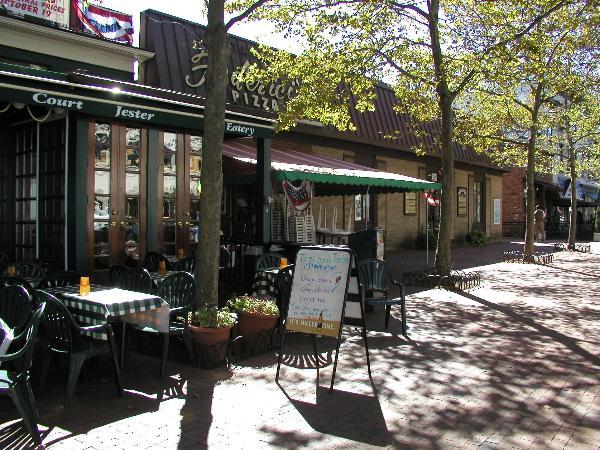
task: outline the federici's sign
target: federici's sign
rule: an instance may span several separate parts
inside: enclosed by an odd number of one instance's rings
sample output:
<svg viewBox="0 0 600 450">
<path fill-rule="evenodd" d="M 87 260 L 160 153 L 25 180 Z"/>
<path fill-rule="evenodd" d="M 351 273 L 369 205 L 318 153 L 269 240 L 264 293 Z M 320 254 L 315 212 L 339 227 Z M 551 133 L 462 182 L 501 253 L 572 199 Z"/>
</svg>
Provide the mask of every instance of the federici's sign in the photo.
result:
<svg viewBox="0 0 600 450">
<path fill-rule="evenodd" d="M 208 52 L 205 44 L 207 29 L 201 25 L 154 11 L 145 11 L 142 16 L 141 35 L 140 42 L 145 49 L 155 53 L 155 57 L 145 63 L 143 67 L 145 83 L 157 87 L 190 94 L 203 98 L 206 96 L 206 71 L 208 63 Z M 228 36 L 229 52 L 226 97 L 228 103 L 264 111 L 278 111 L 283 109 L 285 103 L 294 96 L 299 85 L 298 81 L 287 83 L 275 82 L 269 83 L 251 82 L 242 82 L 239 75 L 244 68 L 251 64 L 258 62 L 250 50 L 257 45 L 240 37 Z"/>
</svg>

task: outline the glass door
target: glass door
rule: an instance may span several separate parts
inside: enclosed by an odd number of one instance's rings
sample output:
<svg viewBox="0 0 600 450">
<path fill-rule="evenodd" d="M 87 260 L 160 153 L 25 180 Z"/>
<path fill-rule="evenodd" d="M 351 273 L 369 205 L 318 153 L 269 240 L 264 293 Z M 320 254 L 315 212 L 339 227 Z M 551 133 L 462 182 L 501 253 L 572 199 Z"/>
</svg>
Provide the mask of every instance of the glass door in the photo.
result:
<svg viewBox="0 0 600 450">
<path fill-rule="evenodd" d="M 158 184 L 161 215 L 158 222 L 160 228 L 159 237 L 159 251 L 169 257 L 175 257 L 192 256 L 196 250 L 199 234 L 199 200 L 201 192 L 200 176 L 202 165 L 202 137 L 165 131 L 160 133 L 159 139 L 163 162 L 159 168 L 159 180 Z"/>
<path fill-rule="evenodd" d="M 89 227 L 91 236 L 88 240 L 90 248 L 88 252 L 91 256 L 90 269 L 97 274 L 107 271 L 111 265 L 122 264 L 138 266 L 140 255 L 145 254 L 145 237 L 146 169 L 146 129 L 100 122 L 91 124 L 90 137 L 92 141 L 90 148 L 90 178 L 94 201 L 89 215 L 90 219 Z"/>
</svg>

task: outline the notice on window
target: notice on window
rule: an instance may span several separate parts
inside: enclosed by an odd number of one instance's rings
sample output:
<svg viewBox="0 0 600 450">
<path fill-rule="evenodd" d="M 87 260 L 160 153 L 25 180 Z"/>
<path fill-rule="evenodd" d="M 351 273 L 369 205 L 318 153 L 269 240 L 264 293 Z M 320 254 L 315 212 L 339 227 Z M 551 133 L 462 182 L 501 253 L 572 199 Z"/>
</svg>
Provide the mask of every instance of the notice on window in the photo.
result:
<svg viewBox="0 0 600 450">
<path fill-rule="evenodd" d="M 0 6 L 2 6 L 14 14 L 22 16 L 28 15 L 58 23 L 66 27 L 69 27 L 69 0 L 0 0 Z"/>
<path fill-rule="evenodd" d="M 501 199 L 499 198 L 494 198 L 493 201 L 493 224 L 501 224 Z"/>
<path fill-rule="evenodd" d="M 302 249 L 298 252 L 287 317 L 286 330 L 336 337 L 339 335 L 346 290 L 351 255 L 347 252 L 323 249 Z"/>
</svg>

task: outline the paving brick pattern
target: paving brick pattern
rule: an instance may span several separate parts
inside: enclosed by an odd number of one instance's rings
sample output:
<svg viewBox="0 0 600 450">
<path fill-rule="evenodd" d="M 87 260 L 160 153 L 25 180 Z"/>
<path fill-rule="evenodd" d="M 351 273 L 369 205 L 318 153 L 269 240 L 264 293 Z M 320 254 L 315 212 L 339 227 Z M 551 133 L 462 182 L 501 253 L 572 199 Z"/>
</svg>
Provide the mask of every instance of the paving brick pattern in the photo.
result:
<svg viewBox="0 0 600 450">
<path fill-rule="evenodd" d="M 250 449 L 272 447 L 299 448 L 507 448 L 600 449 L 600 247 L 595 247 L 596 254 L 558 253 L 552 266 L 497 263 L 478 267 L 483 277 L 483 287 L 462 294 L 430 289 L 407 297 L 410 340 L 399 335 L 399 310 L 393 310 L 390 331 L 383 330 L 383 316 L 379 311 L 369 317 L 369 338 L 373 375 L 372 384 L 368 378 L 361 337 L 353 328 L 345 331 L 334 394 L 327 393 L 332 370 L 334 341 L 318 339 L 319 359 L 315 361 L 310 338 L 290 336 L 278 387 L 274 380 L 276 356 L 273 352 L 247 359 L 230 371 L 223 368 L 210 371 L 194 368 L 184 363 L 169 362 L 169 378 L 162 384 L 158 378 L 158 358 L 135 353 L 124 375 L 126 396 L 117 398 L 106 360 L 90 371 L 88 383 L 80 382 L 74 404 L 66 409 L 62 406 L 61 372 L 55 370 L 54 383 L 38 397 L 45 447 L 55 449 L 159 449 L 237 448 Z M 0 448 L 28 448 L 30 442 L 10 401 L 0 397 Z"/>
</svg>

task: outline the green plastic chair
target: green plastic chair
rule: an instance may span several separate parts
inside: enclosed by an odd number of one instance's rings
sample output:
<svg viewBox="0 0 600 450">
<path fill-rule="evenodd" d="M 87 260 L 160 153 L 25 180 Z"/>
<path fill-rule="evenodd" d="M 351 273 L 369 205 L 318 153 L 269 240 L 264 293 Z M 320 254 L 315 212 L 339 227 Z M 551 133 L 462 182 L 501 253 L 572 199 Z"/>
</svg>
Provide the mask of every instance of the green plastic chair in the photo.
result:
<svg viewBox="0 0 600 450">
<path fill-rule="evenodd" d="M 0 395 L 10 396 L 24 422 L 25 427 L 38 447 L 42 442 L 37 424 L 39 416 L 30 382 L 30 372 L 35 341 L 40 321 L 44 313 L 45 305 L 43 304 L 38 307 L 25 330 L 15 338 L 11 344 L 12 347 L 24 340 L 25 341 L 19 350 L 13 353 L 0 356 L 0 363 L 10 362 L 10 370 L 0 368 Z"/>
<path fill-rule="evenodd" d="M 69 370 L 65 400 L 65 405 L 69 405 L 73 399 L 80 372 L 85 361 L 101 354 L 110 353 L 115 375 L 115 379 L 118 393 L 121 397 L 123 391 L 122 382 L 117 359 L 115 341 L 109 324 L 80 327 L 64 304 L 55 297 L 47 292 L 40 290 L 36 290 L 34 296 L 37 303 L 46 303 L 44 322 L 48 339 L 46 351 L 42 357 L 40 381 L 40 390 L 43 385 L 47 374 L 48 367 L 53 357 L 60 357 L 69 360 Z M 84 336 L 81 332 L 92 332 L 106 330 L 108 337 L 107 342 L 90 339 Z"/>
<path fill-rule="evenodd" d="M 360 261 L 358 265 L 358 274 L 359 282 L 363 285 L 365 293 L 365 304 L 373 306 L 385 306 L 386 311 L 385 320 L 385 329 L 388 328 L 391 306 L 399 304 L 401 307 L 401 315 L 402 321 L 401 326 L 402 334 L 406 336 L 406 317 L 405 294 L 404 285 L 395 280 L 385 262 L 374 258 L 368 258 Z M 400 297 L 390 298 L 389 294 L 389 290 L 392 284 L 397 286 L 400 290 Z"/>
</svg>

